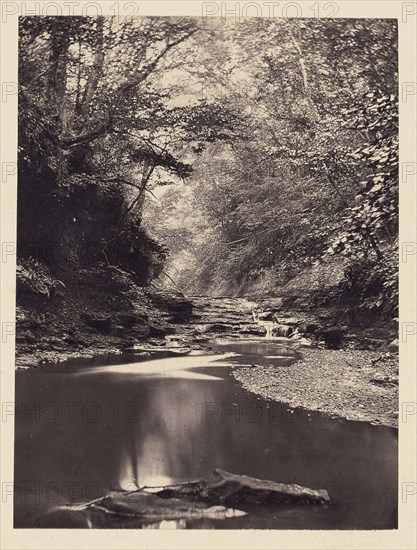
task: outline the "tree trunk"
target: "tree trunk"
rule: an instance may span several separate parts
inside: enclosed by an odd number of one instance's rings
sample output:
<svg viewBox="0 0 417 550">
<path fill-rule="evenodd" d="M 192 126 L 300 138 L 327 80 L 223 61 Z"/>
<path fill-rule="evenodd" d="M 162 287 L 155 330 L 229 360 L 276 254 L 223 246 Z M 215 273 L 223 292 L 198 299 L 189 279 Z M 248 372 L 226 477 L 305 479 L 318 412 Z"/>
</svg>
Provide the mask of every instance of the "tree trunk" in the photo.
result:
<svg viewBox="0 0 417 550">
<path fill-rule="evenodd" d="M 69 36 L 65 33 L 53 33 L 51 39 L 51 43 L 50 60 L 53 67 L 48 73 L 47 92 L 48 99 L 53 107 L 53 110 L 58 120 L 61 133 L 65 133 L 67 129 L 68 121 L 66 106 L 67 63 L 68 50 L 69 46 Z"/>
</svg>

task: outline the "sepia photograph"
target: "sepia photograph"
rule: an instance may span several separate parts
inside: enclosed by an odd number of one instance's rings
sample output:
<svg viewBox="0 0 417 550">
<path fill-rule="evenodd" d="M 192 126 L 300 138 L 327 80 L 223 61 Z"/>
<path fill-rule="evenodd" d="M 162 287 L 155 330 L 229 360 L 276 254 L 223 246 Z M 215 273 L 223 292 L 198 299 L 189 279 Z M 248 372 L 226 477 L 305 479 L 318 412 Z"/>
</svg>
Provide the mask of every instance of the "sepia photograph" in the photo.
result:
<svg viewBox="0 0 417 550">
<path fill-rule="evenodd" d="M 397 18 L 314 18 L 231 17 L 78 15 L 60 16 L 27 15 L 18 17 L 18 125 L 16 254 L 15 359 L 13 529 L 180 530 L 287 530 L 390 531 L 398 529 L 399 483 L 398 457 L 400 324 L 399 319 L 399 55 Z"/>
</svg>

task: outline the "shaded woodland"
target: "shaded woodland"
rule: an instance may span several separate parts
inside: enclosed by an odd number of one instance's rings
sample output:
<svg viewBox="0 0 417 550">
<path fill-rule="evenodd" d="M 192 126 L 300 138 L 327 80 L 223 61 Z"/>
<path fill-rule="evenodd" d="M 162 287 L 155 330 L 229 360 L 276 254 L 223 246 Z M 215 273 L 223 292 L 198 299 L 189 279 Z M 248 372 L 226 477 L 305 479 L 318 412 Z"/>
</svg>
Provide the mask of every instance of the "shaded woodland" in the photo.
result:
<svg viewBox="0 0 417 550">
<path fill-rule="evenodd" d="M 147 18 L 135 19 L 63 17 L 25 17 L 20 19 L 19 83 L 18 292 L 32 293 L 48 301 L 65 290 L 64 272 L 104 277 L 110 284 L 142 287 L 161 282 L 186 294 L 249 295 L 259 293 L 307 293 L 309 306 L 337 304 L 340 312 L 354 310 L 370 320 L 379 317 L 393 320 L 397 317 L 398 175 L 398 87 L 397 28 L 395 20 L 275 20 L 253 19 L 239 23 L 217 19 L 206 22 L 191 18 Z"/>
</svg>

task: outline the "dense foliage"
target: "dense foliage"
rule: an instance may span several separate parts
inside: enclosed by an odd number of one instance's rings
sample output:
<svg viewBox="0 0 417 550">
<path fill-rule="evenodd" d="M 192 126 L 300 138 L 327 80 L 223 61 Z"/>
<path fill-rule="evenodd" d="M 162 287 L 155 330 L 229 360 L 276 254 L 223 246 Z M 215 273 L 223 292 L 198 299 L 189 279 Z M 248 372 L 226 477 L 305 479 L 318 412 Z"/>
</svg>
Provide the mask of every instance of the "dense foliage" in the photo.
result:
<svg viewBox="0 0 417 550">
<path fill-rule="evenodd" d="M 358 310 L 395 316 L 397 304 L 398 162 L 397 26 L 395 20 L 286 20 L 250 19 L 239 23 L 214 19 L 205 23 L 193 18 L 25 18 L 20 19 L 19 255 L 39 258 L 50 264 L 74 267 L 103 264 L 129 271 L 141 285 L 163 273 L 180 288 L 191 293 L 248 292 L 265 287 L 275 292 L 320 266 L 332 274 L 319 284 L 312 304 L 334 299 Z"/>
<path fill-rule="evenodd" d="M 290 280 L 320 264 L 327 264 L 339 258 L 343 281 L 334 292 L 324 292 L 330 300 L 346 301 L 350 306 L 395 315 L 397 300 L 398 160 L 397 23 L 391 20 L 273 21 L 255 20 L 236 25 L 226 25 L 216 31 L 226 47 L 221 59 L 226 69 L 232 56 L 235 69 L 227 74 L 221 88 L 223 103 L 237 105 L 243 117 L 233 145 L 214 144 L 205 150 L 194 163 L 195 170 L 188 184 L 191 188 L 188 211 L 192 220 L 188 233 L 182 236 L 182 248 L 177 244 L 171 268 L 180 285 L 193 292 L 248 292 L 266 288 L 279 291 Z M 174 207 L 184 190 L 164 194 L 161 209 L 171 211 L 170 220 L 184 214 L 184 205 Z M 338 276 L 321 282 L 323 287 L 335 286 Z"/>
<path fill-rule="evenodd" d="M 183 45 L 182 55 L 192 56 L 193 46 L 186 45 L 199 30 L 196 20 L 184 18 L 154 18 L 134 19 L 71 17 L 25 17 L 20 20 L 19 79 L 19 257 L 26 258 L 33 256 L 53 265 L 74 269 L 95 266 L 101 263 L 126 269 L 134 275 L 137 282 L 144 285 L 161 272 L 167 252 L 166 248 L 148 235 L 141 226 L 145 194 L 178 178 L 185 178 L 191 174 L 191 164 L 183 159 L 186 148 L 202 151 L 205 143 L 228 138 L 234 118 L 215 104 L 181 105 L 175 98 L 181 97 L 182 88 L 171 75 L 187 63 L 175 51 Z"/>
</svg>

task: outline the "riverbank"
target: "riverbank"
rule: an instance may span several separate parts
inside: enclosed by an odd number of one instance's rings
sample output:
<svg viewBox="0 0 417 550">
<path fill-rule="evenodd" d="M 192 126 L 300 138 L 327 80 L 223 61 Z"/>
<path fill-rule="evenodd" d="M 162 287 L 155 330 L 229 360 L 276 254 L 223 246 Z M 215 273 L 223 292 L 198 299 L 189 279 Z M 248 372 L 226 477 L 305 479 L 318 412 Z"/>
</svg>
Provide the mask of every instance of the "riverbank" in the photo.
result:
<svg viewBox="0 0 417 550">
<path fill-rule="evenodd" d="M 114 354 L 139 345 L 149 346 L 166 338 L 174 337 L 179 325 L 188 322 L 192 313 L 192 304 L 180 294 L 159 289 L 139 287 L 125 274 L 104 269 L 96 272 L 59 270 L 53 275 L 61 282 L 56 292 L 47 294 L 24 287 L 18 289 L 16 315 L 16 368 L 30 368 L 46 362 L 61 362 L 69 359 L 93 357 L 105 354 Z"/>
<path fill-rule="evenodd" d="M 316 410 L 351 420 L 364 421 L 398 428 L 398 354 L 390 352 L 379 352 L 368 350 L 343 349 L 339 350 L 301 348 L 300 352 L 302 357 L 289 367 L 257 366 L 239 368 L 233 371 L 233 375 L 242 385 L 246 389 L 267 399 L 287 403 L 292 407 L 301 407 L 311 410 Z"/>
</svg>

